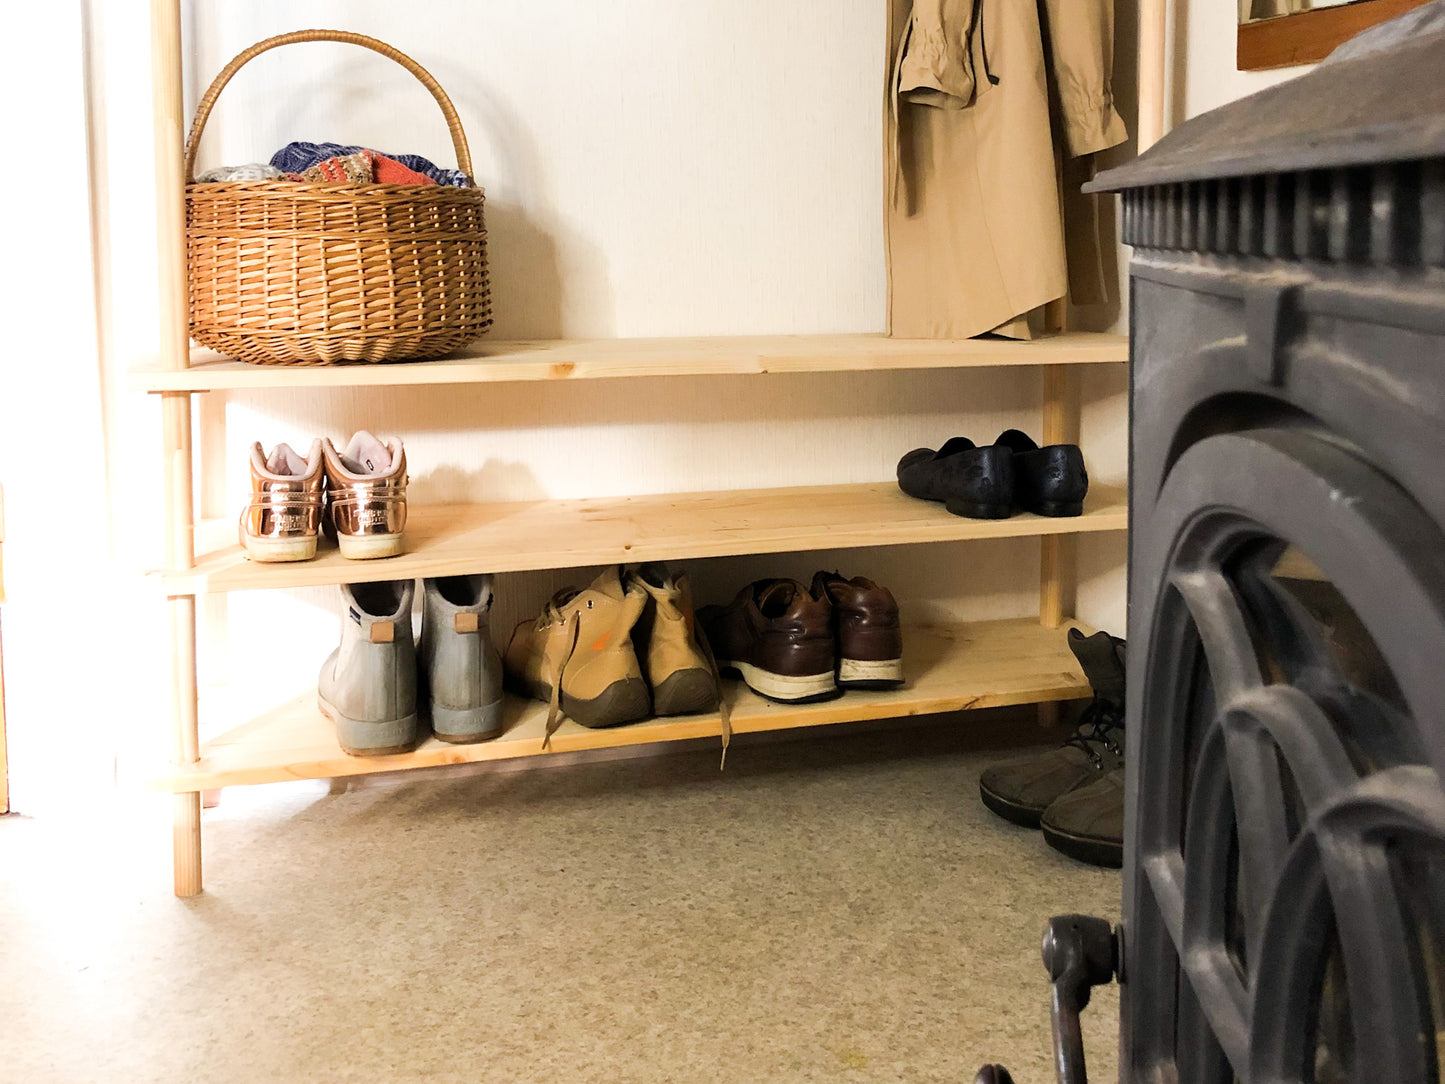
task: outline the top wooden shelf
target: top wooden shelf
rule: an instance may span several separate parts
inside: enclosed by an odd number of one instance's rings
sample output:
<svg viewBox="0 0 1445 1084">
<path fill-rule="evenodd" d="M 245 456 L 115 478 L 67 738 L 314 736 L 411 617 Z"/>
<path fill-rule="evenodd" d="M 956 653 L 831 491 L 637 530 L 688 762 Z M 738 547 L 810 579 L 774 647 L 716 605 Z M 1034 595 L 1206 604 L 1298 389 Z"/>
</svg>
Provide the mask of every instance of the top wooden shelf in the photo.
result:
<svg viewBox="0 0 1445 1084">
<path fill-rule="evenodd" d="M 131 389 L 150 392 L 184 392 L 235 389 L 430 385 L 676 376 L 934 369 L 1127 362 L 1128 338 L 1122 335 L 1070 332 L 1029 341 L 998 339 L 937 340 L 892 338 L 876 334 L 504 341 L 485 338 L 454 357 L 433 361 L 392 364 L 352 364 L 325 366 L 257 365 L 234 361 L 206 349 L 193 350 L 189 369 L 167 370 L 148 364 L 128 373 Z"/>
</svg>

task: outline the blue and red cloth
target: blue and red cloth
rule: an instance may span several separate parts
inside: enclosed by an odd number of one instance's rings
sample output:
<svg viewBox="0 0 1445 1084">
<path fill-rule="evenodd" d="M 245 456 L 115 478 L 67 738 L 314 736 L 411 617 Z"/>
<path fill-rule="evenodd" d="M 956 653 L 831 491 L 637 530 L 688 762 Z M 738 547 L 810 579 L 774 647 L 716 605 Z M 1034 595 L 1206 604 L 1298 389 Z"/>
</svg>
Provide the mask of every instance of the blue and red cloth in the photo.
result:
<svg viewBox="0 0 1445 1084">
<path fill-rule="evenodd" d="M 453 187 L 473 187 L 470 176 L 458 169 L 441 168 L 420 155 L 407 154 L 389 155 L 358 146 L 298 141 L 287 144 L 272 156 L 270 165 L 285 175 L 302 175 L 336 159 L 350 159 L 350 161 L 325 166 L 316 176 L 306 176 L 307 180 L 347 180 L 360 169 L 354 156 L 365 154 L 371 156 L 374 183 L 417 184 L 433 183 Z M 399 179 L 408 176 L 415 179 Z"/>
</svg>

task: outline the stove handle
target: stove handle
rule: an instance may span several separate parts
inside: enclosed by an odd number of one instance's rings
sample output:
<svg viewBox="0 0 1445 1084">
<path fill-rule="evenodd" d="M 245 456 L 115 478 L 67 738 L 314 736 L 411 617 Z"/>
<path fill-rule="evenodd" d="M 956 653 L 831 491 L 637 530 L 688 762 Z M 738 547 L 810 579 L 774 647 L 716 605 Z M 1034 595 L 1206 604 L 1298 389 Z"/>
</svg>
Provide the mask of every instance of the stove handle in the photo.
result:
<svg viewBox="0 0 1445 1084">
<path fill-rule="evenodd" d="M 1106 920 L 1084 915 L 1053 916 L 1044 932 L 1042 949 L 1043 961 L 1052 981 L 1051 1013 L 1054 1041 L 1054 1055 L 1058 1084 L 1087 1084 L 1087 1074 L 1079 1014 L 1089 1003 L 1092 987 L 1112 981 L 1118 969 L 1118 942 L 1115 932 Z M 981 1067 L 974 1084 L 1014 1084 L 1012 1076 L 1003 1065 L 992 1064 Z"/>
<path fill-rule="evenodd" d="M 1051 918 L 1043 936 L 1042 951 L 1043 961 L 1052 981 L 1051 1013 L 1054 1044 L 1054 1058 L 1058 1084 L 1088 1084 L 1080 1014 L 1089 1003 L 1092 987 L 1112 982 L 1118 969 L 1118 940 L 1107 920 L 1088 915 L 1064 915 Z"/>
</svg>

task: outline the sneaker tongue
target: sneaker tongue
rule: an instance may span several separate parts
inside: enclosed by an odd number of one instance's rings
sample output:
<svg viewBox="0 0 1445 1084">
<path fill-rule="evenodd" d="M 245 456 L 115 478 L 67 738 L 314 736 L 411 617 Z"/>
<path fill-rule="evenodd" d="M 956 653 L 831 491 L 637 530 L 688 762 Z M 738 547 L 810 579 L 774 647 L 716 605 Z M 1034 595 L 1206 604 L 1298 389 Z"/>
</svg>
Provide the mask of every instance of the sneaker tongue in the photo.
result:
<svg viewBox="0 0 1445 1084">
<path fill-rule="evenodd" d="M 1125 672 L 1114 638 L 1102 630 L 1088 637 L 1071 630 L 1068 640 L 1070 646 L 1092 688 L 1097 699 L 1112 706 L 1122 708 L 1125 698 Z"/>
<path fill-rule="evenodd" d="M 340 457 L 347 470 L 359 475 L 383 475 L 389 472 L 392 466 L 392 456 L 384 443 L 368 432 L 363 430 L 355 434 Z"/>
<path fill-rule="evenodd" d="M 281 443 L 273 449 L 266 461 L 266 470 L 273 475 L 280 477 L 291 477 L 304 476 L 307 472 L 308 464 L 289 444 Z"/>
<path fill-rule="evenodd" d="M 778 617 L 785 613 L 794 600 L 797 588 L 791 580 L 778 580 L 763 588 L 757 596 L 758 610 L 768 617 Z"/>
<path fill-rule="evenodd" d="M 581 592 L 576 586 L 569 586 L 560 589 L 553 595 L 547 606 L 550 611 L 559 612 Z"/>
</svg>

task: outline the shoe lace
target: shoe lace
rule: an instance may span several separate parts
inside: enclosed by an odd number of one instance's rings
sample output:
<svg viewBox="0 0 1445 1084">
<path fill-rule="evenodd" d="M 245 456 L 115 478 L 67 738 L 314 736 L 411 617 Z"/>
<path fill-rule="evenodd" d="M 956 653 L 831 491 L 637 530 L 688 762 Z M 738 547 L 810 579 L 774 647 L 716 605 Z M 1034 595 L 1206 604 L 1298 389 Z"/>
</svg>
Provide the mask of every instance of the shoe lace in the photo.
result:
<svg viewBox="0 0 1445 1084">
<path fill-rule="evenodd" d="M 716 691 L 720 721 L 722 745 L 722 754 L 720 762 L 720 771 L 724 770 L 727 752 L 732 734 L 730 715 L 730 706 L 724 694 L 720 672 L 710 643 L 700 627 L 695 627 L 693 631 L 694 639 L 706 663 Z"/>
<path fill-rule="evenodd" d="M 1123 730 L 1123 716 L 1120 706 L 1095 698 L 1085 709 L 1072 736 L 1063 743 L 1064 747 L 1074 747 L 1083 751 L 1097 767 L 1102 765 L 1102 749 L 1115 756 L 1122 756 L 1122 749 L 1115 732 Z"/>
<path fill-rule="evenodd" d="M 567 646 L 564 654 L 557 664 L 551 677 L 551 692 L 544 735 L 543 750 L 549 750 L 552 736 L 561 725 L 562 717 L 560 698 L 563 677 L 567 665 L 575 653 L 580 631 L 580 613 L 574 609 L 566 618 L 564 637 Z"/>
</svg>

